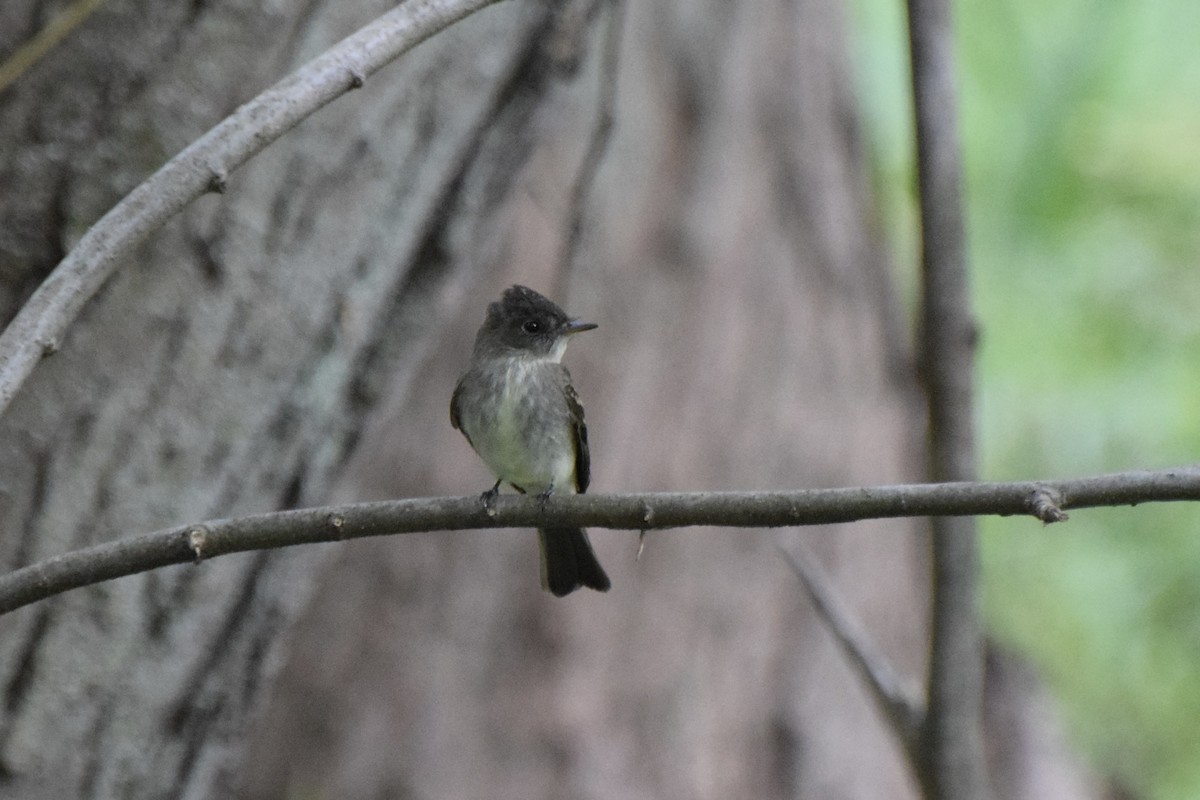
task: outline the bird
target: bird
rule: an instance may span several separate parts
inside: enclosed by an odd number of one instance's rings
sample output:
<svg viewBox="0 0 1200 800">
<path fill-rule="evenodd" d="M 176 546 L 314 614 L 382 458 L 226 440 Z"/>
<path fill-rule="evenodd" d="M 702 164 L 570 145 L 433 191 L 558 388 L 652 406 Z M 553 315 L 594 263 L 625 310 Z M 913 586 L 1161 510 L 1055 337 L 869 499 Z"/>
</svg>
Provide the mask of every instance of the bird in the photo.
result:
<svg viewBox="0 0 1200 800">
<path fill-rule="evenodd" d="M 479 497 L 488 509 L 505 482 L 521 493 L 539 496 L 543 505 L 552 494 L 585 493 L 590 482 L 590 454 L 583 408 L 566 367 L 561 362 L 569 340 L 576 334 L 597 328 L 596 324 L 574 320 L 552 301 L 527 286 L 514 285 L 488 306 L 484 320 L 475 337 L 470 364 L 457 383 L 450 401 L 450 422 L 465 438 L 496 478 L 496 483 Z M 546 527 L 538 529 L 542 588 L 561 598 L 581 587 L 607 592 L 612 584 L 594 553 L 586 531 L 578 527 Z"/>
</svg>

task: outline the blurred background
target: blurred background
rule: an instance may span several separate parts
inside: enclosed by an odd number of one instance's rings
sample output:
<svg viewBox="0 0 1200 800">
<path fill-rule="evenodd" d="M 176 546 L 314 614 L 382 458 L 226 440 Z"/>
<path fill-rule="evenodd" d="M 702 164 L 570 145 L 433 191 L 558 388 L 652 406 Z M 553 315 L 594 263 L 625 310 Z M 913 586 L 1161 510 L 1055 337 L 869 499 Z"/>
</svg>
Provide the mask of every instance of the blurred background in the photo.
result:
<svg viewBox="0 0 1200 800">
<path fill-rule="evenodd" d="M 1200 6 L 1177 0 L 1103 3 L 962 0 L 957 5 L 971 266 L 982 333 L 980 355 L 981 474 L 993 480 L 1077 475 L 1195 463 L 1200 449 L 1200 55 L 1192 43 L 1200 26 Z M 1069 524 L 1046 529 L 1027 520 L 983 519 L 986 612 L 991 634 L 1030 658 L 1065 706 L 1071 740 L 1097 769 L 1115 776 L 1132 796 L 1162 798 L 1200 797 L 1200 510 L 1187 503 L 1072 513 Z M 873 182 L 898 266 L 912 295 L 916 229 L 907 61 L 902 4 L 855 0 L 854 63 L 871 142 Z"/>
</svg>

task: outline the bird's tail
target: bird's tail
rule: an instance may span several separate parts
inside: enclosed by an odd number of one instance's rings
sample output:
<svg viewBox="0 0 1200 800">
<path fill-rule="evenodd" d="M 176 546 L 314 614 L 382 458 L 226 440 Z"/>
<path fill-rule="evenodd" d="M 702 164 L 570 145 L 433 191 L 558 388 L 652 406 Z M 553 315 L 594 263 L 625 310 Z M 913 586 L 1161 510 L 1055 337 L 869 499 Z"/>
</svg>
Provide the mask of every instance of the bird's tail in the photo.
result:
<svg viewBox="0 0 1200 800">
<path fill-rule="evenodd" d="M 557 596 L 562 597 L 583 586 L 605 592 L 611 587 L 611 583 L 596 557 L 585 531 L 580 528 L 548 528 L 538 530 L 541 559 L 541 574 L 543 588 Z"/>
</svg>

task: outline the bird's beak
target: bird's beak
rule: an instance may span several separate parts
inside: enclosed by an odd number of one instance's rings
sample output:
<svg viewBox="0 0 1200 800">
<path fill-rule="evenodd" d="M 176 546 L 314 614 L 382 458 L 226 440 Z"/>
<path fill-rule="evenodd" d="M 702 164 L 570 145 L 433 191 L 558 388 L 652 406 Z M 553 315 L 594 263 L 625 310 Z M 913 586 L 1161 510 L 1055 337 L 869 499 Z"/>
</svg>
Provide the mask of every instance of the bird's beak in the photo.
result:
<svg viewBox="0 0 1200 800">
<path fill-rule="evenodd" d="M 594 329 L 599 326 L 595 323 L 582 322 L 577 320 L 574 320 L 569 323 L 565 329 L 565 334 L 569 336 L 578 333 Z"/>
</svg>

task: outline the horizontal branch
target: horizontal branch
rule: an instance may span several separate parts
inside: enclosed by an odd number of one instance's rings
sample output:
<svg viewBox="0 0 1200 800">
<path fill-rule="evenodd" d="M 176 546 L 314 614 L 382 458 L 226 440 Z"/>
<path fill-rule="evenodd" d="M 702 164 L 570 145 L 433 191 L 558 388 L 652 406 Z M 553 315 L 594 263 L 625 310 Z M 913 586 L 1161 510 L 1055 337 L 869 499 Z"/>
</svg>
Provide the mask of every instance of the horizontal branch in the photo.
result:
<svg viewBox="0 0 1200 800">
<path fill-rule="evenodd" d="M 60 555 L 0 576 L 0 614 L 68 590 L 172 564 L 194 562 L 231 553 L 374 536 L 443 530 L 576 525 L 610 529 L 645 530 L 702 525 L 757 528 L 832 524 L 876 518 L 982 515 L 1031 515 L 1047 522 L 1066 520 L 1065 509 L 1136 504 L 1147 502 L 1200 500 L 1200 466 L 1169 470 L 1130 472 L 1063 481 L 995 483 L 951 483 L 768 492 L 721 492 L 554 496 L 541 508 L 537 498 L 501 495 L 488 513 L 476 497 L 409 499 L 287 511 L 194 524 L 123 539 Z"/>
</svg>

